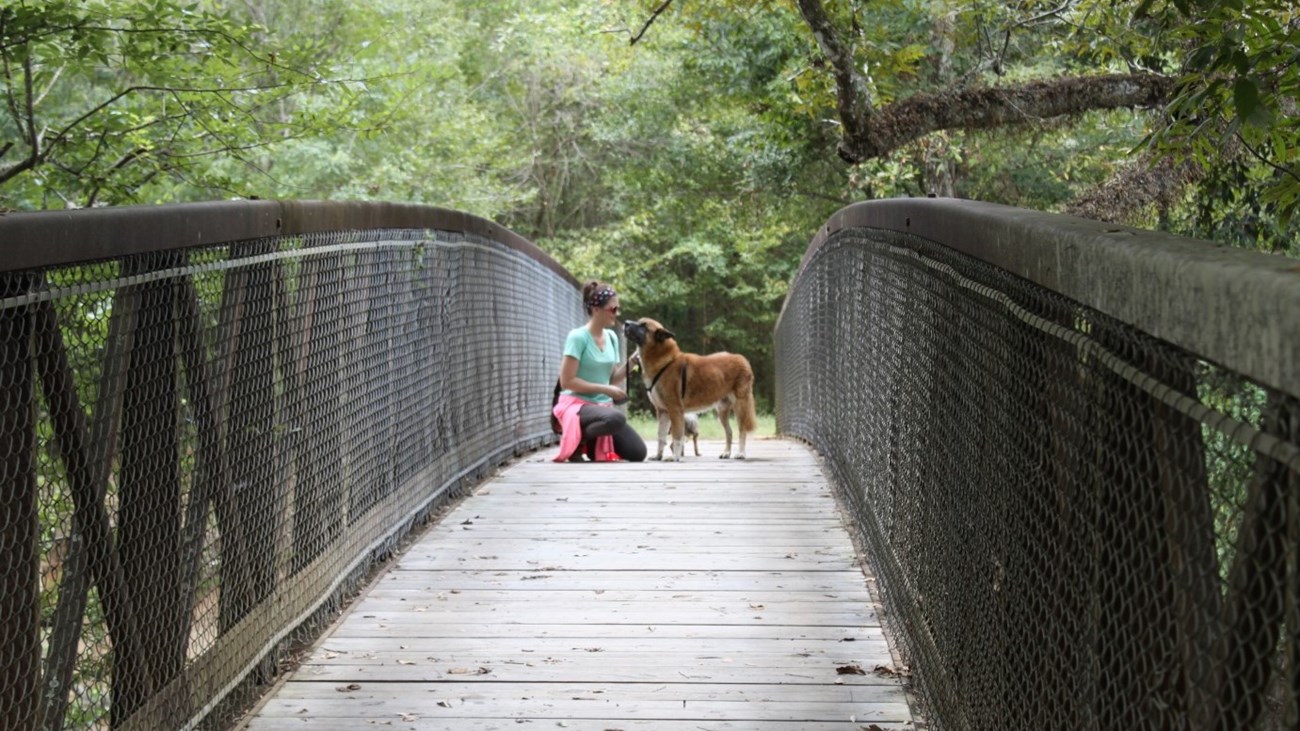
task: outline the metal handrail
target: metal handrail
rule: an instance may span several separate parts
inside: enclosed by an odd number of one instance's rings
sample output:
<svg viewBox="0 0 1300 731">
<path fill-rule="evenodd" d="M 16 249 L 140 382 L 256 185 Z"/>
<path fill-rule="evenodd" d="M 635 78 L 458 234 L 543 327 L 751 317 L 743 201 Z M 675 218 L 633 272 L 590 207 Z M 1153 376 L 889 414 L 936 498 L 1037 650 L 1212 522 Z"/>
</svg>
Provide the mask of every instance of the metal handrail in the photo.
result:
<svg viewBox="0 0 1300 731">
<path fill-rule="evenodd" d="M 841 210 L 816 234 L 795 277 L 776 328 L 778 429 L 813 443 L 825 457 L 878 578 L 887 620 L 933 728 L 1291 728 L 1300 716 L 1300 577 L 1293 552 L 1300 539 L 1300 269 L 1293 260 L 1074 218 L 967 201 L 924 199 L 862 203 Z"/>
<path fill-rule="evenodd" d="M 277 661 L 328 623 L 342 601 L 409 531 L 504 460 L 555 440 L 549 426 L 550 393 L 566 332 L 583 320 L 576 279 L 534 244 L 495 223 L 461 212 L 423 206 L 358 202 L 240 201 L 0 215 L 0 476 L 0 597 L 0 676 L 22 679 L 0 691 L 0 728 L 188 728 L 217 725 L 237 714 L 255 687 L 275 676 Z"/>
</svg>

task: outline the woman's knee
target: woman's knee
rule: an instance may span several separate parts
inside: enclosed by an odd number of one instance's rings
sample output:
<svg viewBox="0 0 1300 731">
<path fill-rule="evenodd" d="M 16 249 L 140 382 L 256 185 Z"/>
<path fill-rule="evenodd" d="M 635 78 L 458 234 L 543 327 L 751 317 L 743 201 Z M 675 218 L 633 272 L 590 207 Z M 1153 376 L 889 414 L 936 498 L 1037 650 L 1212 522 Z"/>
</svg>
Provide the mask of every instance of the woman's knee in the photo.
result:
<svg viewBox="0 0 1300 731">
<path fill-rule="evenodd" d="M 584 433 L 589 436 L 600 436 L 609 435 L 619 431 L 627 424 L 626 417 L 621 412 L 611 409 L 602 409 L 605 413 L 601 413 L 584 426 Z"/>
<path fill-rule="evenodd" d="M 648 448 L 644 440 L 631 427 L 627 427 L 615 436 L 616 451 L 622 459 L 632 462 L 641 462 L 645 460 L 648 452 Z"/>
</svg>

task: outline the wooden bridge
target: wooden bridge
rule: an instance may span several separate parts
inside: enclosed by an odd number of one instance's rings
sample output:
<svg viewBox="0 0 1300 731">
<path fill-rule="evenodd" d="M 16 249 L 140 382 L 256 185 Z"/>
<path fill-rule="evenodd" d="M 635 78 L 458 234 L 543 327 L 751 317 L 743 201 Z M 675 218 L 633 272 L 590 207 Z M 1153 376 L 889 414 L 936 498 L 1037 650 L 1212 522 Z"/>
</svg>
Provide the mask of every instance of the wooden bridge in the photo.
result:
<svg viewBox="0 0 1300 731">
<path fill-rule="evenodd" d="M 901 677 L 881 630 L 868 576 L 851 543 L 815 455 L 797 442 L 759 438 L 748 461 L 719 462 L 720 444 L 704 444 L 703 456 L 680 463 L 552 464 L 549 449 L 517 461 L 480 486 L 394 561 L 250 717 L 248 731 L 302 728 L 339 731 L 369 728 L 482 730 L 519 728 L 816 730 L 913 727 Z"/>
<path fill-rule="evenodd" d="M 1300 703 L 1300 274 L 1292 260 L 1050 214 L 958 200 L 893 200 L 850 205 L 815 235 L 792 281 L 773 334 L 776 430 L 801 441 L 757 440 L 751 460 L 601 465 L 550 464 L 549 405 L 565 333 L 585 320 L 576 278 L 533 244 L 493 223 L 461 212 L 391 203 L 250 201 L 0 215 L 0 596 L 0 729 L 80 730 L 321 729 L 873 729 L 1248 729 L 1296 728 Z"/>
</svg>

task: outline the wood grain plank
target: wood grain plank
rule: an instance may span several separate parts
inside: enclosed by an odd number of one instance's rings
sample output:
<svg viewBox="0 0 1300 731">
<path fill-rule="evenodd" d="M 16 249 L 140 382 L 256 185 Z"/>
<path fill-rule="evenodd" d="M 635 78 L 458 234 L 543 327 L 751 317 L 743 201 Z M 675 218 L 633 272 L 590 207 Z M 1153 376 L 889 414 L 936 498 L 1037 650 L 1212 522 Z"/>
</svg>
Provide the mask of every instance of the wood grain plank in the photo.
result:
<svg viewBox="0 0 1300 731">
<path fill-rule="evenodd" d="M 520 459 L 483 484 L 395 561 L 243 725 L 249 731 L 291 728 L 333 730 L 379 727 L 468 731 L 552 726 L 580 730 L 855 731 L 873 722 L 883 729 L 913 729 L 905 691 L 881 627 L 871 577 L 865 574 L 816 457 L 800 444 L 762 438 L 749 443 L 753 459 L 738 463 L 700 457 L 678 464 L 552 464 L 549 450 Z M 841 674 L 852 665 L 865 674 Z"/>
</svg>

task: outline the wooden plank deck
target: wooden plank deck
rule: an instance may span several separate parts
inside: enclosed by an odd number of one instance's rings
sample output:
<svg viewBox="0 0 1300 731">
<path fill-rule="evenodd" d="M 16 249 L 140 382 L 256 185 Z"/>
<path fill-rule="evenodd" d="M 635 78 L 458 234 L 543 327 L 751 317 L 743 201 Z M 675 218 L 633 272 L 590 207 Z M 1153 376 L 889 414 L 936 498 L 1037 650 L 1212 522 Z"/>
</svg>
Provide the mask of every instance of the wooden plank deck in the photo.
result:
<svg viewBox="0 0 1300 731">
<path fill-rule="evenodd" d="M 904 690 L 889 672 L 892 662 L 861 567 L 814 455 L 800 443 L 753 438 L 748 462 L 716 460 L 722 444 L 700 444 L 704 456 L 676 464 L 553 464 L 547 449 L 508 466 L 453 509 L 364 593 L 308 657 L 245 721 L 246 730 L 313 729 L 336 731 L 376 728 L 475 731 L 491 729 L 566 728 L 577 731 L 698 730 L 806 731 L 913 728 Z M 867 674 L 841 674 L 838 669 L 855 664 Z"/>
</svg>

